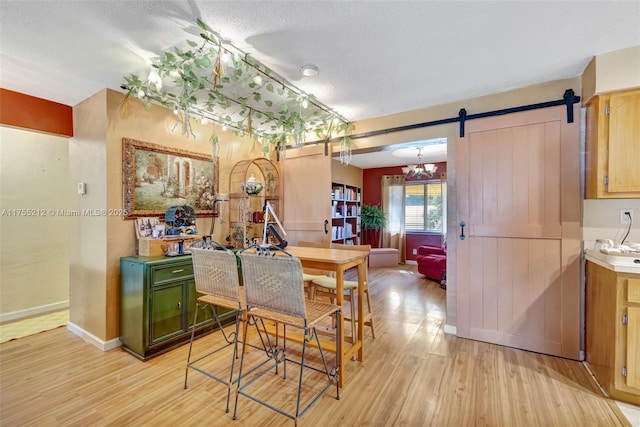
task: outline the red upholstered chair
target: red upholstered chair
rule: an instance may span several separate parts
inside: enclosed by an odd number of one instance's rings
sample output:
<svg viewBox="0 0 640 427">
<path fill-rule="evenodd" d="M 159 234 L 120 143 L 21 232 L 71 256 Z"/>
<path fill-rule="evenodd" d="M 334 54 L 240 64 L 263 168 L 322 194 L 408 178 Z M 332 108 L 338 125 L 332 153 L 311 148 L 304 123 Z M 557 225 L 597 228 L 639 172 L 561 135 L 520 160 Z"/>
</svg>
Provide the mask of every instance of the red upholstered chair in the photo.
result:
<svg viewBox="0 0 640 427">
<path fill-rule="evenodd" d="M 436 281 L 441 282 L 446 279 L 446 243 L 443 247 L 431 246 L 426 245 L 418 247 L 417 252 L 417 256 L 418 272 Z"/>
</svg>

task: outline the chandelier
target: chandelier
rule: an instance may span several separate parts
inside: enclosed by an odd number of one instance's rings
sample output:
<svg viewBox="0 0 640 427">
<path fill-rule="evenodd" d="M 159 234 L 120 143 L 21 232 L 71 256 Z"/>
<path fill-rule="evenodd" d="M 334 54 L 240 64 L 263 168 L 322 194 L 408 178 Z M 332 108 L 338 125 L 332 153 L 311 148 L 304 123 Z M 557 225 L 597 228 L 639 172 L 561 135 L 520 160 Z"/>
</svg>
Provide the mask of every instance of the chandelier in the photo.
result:
<svg viewBox="0 0 640 427">
<path fill-rule="evenodd" d="M 148 76 L 133 74 L 127 77 L 121 87 L 128 92 L 122 107 L 125 112 L 128 98 L 138 98 L 148 107 L 154 102 L 174 111 L 183 136 L 195 136 L 191 128 L 191 120 L 198 120 L 203 124 L 215 122 L 224 130 L 230 128 L 238 135 L 251 137 L 266 148 L 270 145 L 282 152 L 288 147 L 299 147 L 305 144 L 306 134 L 313 134 L 327 141 L 339 135 L 348 146 L 351 139 L 346 135 L 351 123 L 335 111 L 323 104 L 311 94 L 304 92 L 246 53 L 226 42 L 203 21 L 197 20 L 200 40 L 187 40 L 187 48 L 176 48 L 161 53 L 152 60 Z M 210 140 L 215 144 L 219 141 L 214 127 Z M 313 66 L 306 66 L 302 72 L 309 76 L 307 69 L 313 71 Z"/>
<path fill-rule="evenodd" d="M 437 169 L 436 165 L 431 163 L 427 164 L 422 163 L 421 160 L 422 156 L 421 151 L 423 147 L 417 147 L 418 153 L 417 157 L 419 162 L 416 164 L 410 164 L 402 168 L 403 174 L 408 178 L 415 178 L 420 179 L 424 176 L 427 178 L 432 178 Z"/>
</svg>

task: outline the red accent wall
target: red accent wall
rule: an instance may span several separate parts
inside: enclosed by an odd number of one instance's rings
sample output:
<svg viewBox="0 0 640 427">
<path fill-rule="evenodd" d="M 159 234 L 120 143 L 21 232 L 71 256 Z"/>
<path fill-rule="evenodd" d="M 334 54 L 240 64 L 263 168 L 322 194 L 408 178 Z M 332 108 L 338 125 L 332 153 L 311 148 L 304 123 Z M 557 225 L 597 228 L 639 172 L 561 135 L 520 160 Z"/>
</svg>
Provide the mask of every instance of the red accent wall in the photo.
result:
<svg viewBox="0 0 640 427">
<path fill-rule="evenodd" d="M 0 88 L 0 124 L 69 137 L 73 137 L 73 111 L 72 107 L 58 103 L 12 91 L 6 89 Z"/>
<path fill-rule="evenodd" d="M 402 174 L 402 166 L 397 166 L 393 167 L 363 169 L 362 203 L 369 205 L 381 205 L 381 177 L 384 175 L 397 175 Z M 437 166 L 437 174 L 446 173 L 447 167 L 446 162 L 435 163 Z M 409 179 L 410 182 L 413 179 Z"/>
<path fill-rule="evenodd" d="M 381 205 L 381 177 L 384 175 L 391 175 L 402 174 L 402 166 L 391 167 L 364 169 L 363 172 L 362 203 L 369 205 Z M 427 234 L 422 233 L 418 234 L 406 234 L 406 260 L 415 260 L 416 257 L 413 253 L 413 249 L 423 245 L 429 245 L 440 246 L 442 241 L 442 234 Z M 437 174 L 446 173 L 447 167 L 447 162 L 440 162 L 435 164 L 437 165 Z"/>
</svg>

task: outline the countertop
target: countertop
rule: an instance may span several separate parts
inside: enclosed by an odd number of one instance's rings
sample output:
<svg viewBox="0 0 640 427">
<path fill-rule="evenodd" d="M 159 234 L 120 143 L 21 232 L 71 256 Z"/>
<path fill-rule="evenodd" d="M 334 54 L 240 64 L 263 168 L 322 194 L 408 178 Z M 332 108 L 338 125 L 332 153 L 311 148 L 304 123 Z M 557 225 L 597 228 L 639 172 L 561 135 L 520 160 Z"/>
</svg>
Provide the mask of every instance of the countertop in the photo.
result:
<svg viewBox="0 0 640 427">
<path fill-rule="evenodd" d="M 640 254 L 606 254 L 594 249 L 586 249 L 585 254 L 585 259 L 595 263 L 603 267 L 616 272 L 638 274 L 640 274 Z"/>
</svg>

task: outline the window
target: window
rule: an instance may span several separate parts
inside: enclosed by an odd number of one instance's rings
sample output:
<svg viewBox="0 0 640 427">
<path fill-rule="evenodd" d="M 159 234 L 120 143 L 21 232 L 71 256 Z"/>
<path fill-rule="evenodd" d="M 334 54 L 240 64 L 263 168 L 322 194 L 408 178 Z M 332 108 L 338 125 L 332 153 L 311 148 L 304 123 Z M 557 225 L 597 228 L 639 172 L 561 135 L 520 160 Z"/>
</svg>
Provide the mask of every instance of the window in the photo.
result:
<svg viewBox="0 0 640 427">
<path fill-rule="evenodd" d="M 411 182 L 405 184 L 405 230 L 409 232 L 432 232 L 443 233 L 443 202 L 442 185 L 440 180 L 433 180 L 425 182 Z"/>
</svg>

